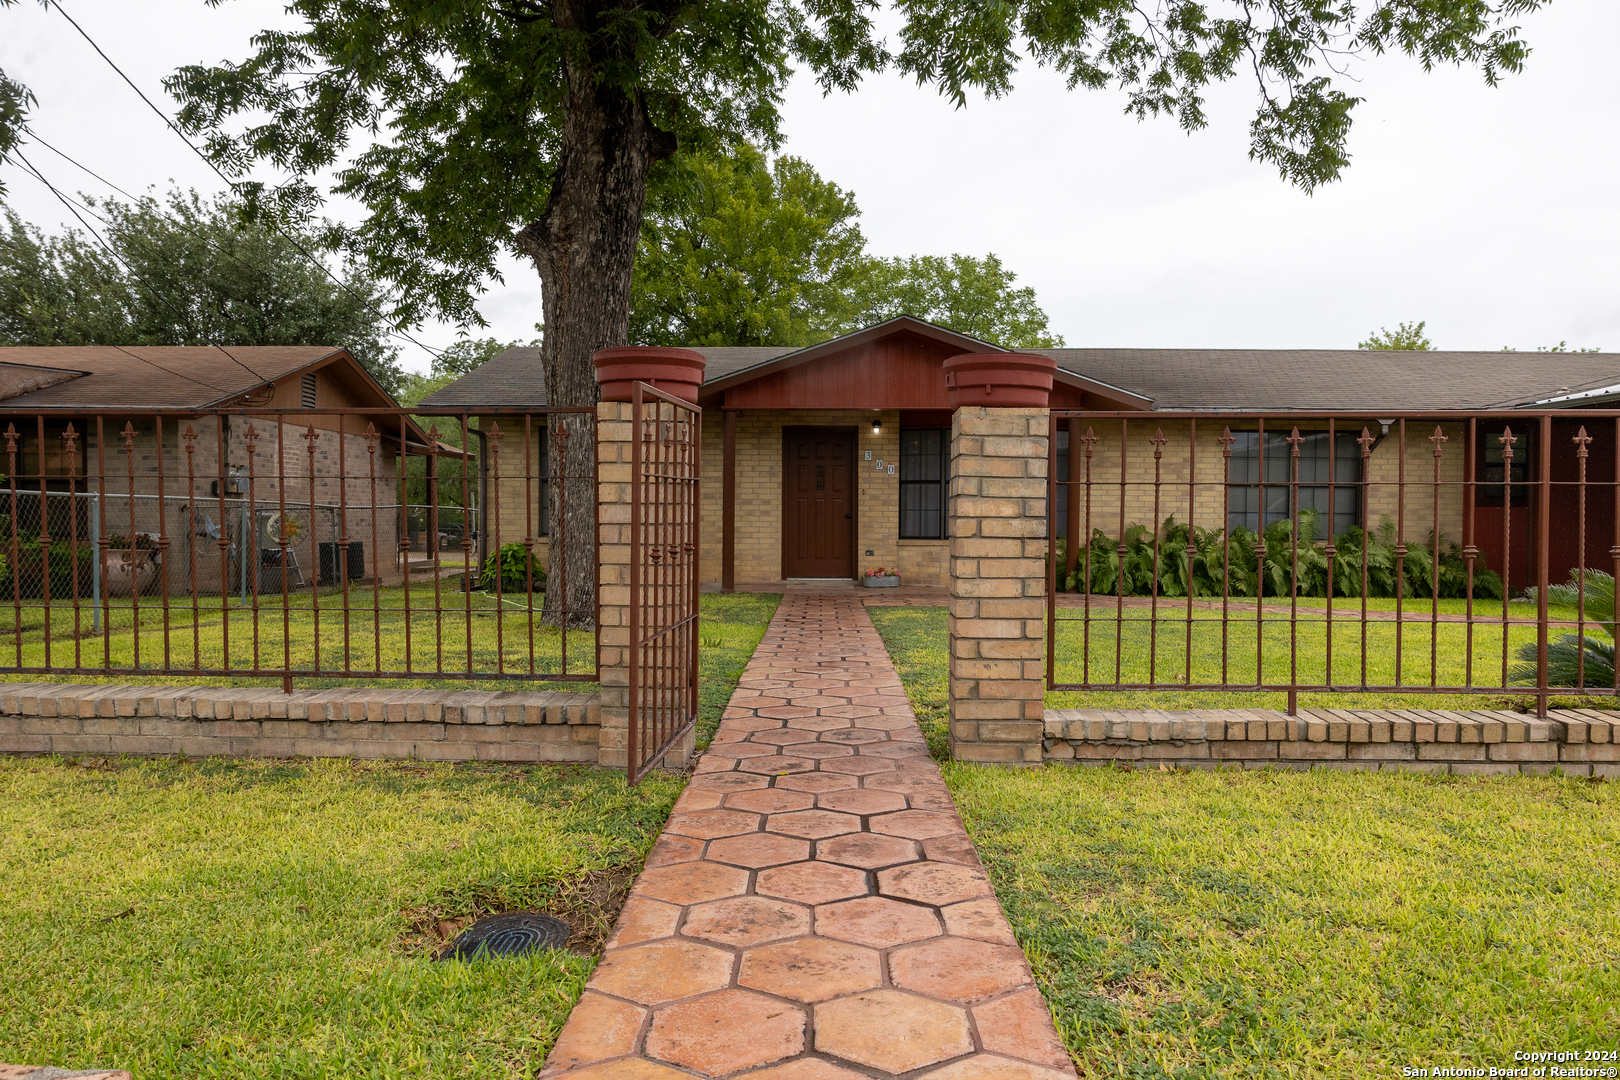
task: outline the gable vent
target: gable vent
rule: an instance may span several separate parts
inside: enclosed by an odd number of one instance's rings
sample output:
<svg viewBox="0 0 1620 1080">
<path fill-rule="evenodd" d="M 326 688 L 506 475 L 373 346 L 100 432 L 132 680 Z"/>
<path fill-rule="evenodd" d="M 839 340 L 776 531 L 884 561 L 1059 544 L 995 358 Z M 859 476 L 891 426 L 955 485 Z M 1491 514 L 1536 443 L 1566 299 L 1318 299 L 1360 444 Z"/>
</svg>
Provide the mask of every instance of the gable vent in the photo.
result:
<svg viewBox="0 0 1620 1080">
<path fill-rule="evenodd" d="M 316 407 L 316 376 L 313 372 L 302 376 L 301 401 L 302 407 L 306 409 L 312 409 Z"/>
</svg>

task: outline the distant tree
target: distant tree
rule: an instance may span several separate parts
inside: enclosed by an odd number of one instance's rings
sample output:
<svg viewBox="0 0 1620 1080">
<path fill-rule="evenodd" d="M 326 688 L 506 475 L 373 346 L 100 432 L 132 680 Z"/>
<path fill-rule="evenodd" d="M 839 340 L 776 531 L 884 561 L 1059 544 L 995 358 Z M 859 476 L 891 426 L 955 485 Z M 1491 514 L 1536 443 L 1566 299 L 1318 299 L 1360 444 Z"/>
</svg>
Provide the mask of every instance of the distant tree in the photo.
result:
<svg viewBox="0 0 1620 1080">
<path fill-rule="evenodd" d="M 870 324 L 906 313 L 987 342 L 1011 348 L 1059 347 L 1065 343 L 1061 336 L 1052 333 L 1032 287 L 1013 287 L 1017 276 L 1005 267 L 993 253 L 981 259 L 960 254 L 949 256 L 918 256 L 875 260 L 859 294 L 860 322 Z"/>
<path fill-rule="evenodd" d="M 462 337 L 434 357 L 428 374 L 402 372 L 398 397 L 401 403 L 413 407 L 424 398 L 474 370 L 488 360 L 509 348 L 525 345 L 538 348 L 538 339 L 527 342 L 503 342 L 493 337 L 475 338 Z"/>
<path fill-rule="evenodd" d="M 638 344 L 803 346 L 844 331 L 855 317 L 853 294 L 870 270 L 853 195 L 824 179 L 804 160 L 786 155 L 768 163 L 762 151 L 743 143 L 730 153 L 680 154 L 660 171 L 648 197 L 633 279 L 629 340 Z"/>
<path fill-rule="evenodd" d="M 1413 323 L 1401 322 L 1394 331 L 1383 328 L 1358 345 L 1358 349 L 1369 350 L 1402 351 L 1429 351 L 1433 349 L 1433 345 L 1425 335 L 1426 320 Z"/>
<path fill-rule="evenodd" d="M 307 232 L 296 241 L 263 225 L 243 221 L 239 205 L 226 198 L 171 191 L 162 202 L 149 196 L 132 203 L 84 198 L 101 221 L 91 221 L 111 251 L 74 228 L 50 238 L 6 207 L 6 228 L 0 231 L 0 345 L 100 344 L 113 345 L 329 345 L 345 347 L 391 394 L 400 388 L 396 349 L 386 343 L 387 326 L 378 312 L 386 299 L 368 274 L 351 262 L 343 267 L 339 285 L 298 248 L 315 251 L 316 238 Z"/>
<path fill-rule="evenodd" d="M 761 151 L 745 144 L 727 154 L 680 154 L 658 175 L 648 198 L 632 291 L 631 341 L 639 344 L 803 346 L 906 313 L 985 340 L 1014 347 L 1061 345 L 1061 338 L 1052 335 L 1032 289 L 1013 287 L 1015 276 L 992 254 L 981 259 L 965 255 L 881 259 L 867 255 L 854 194 L 823 178 L 801 158 L 781 157 L 769 164 Z"/>
</svg>

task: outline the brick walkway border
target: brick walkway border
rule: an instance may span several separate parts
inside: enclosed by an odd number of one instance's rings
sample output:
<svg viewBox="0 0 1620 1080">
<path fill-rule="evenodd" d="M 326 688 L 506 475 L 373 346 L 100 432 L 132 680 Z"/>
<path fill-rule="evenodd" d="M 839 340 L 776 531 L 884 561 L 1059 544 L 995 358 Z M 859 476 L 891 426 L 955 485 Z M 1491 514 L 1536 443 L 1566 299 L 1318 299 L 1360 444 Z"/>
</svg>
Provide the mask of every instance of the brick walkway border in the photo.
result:
<svg viewBox="0 0 1620 1080">
<path fill-rule="evenodd" d="M 634 887 L 603 957 L 553 1049 L 542 1076 L 586 1080 L 673 1080 L 693 1076 L 791 1080 L 920 1077 L 936 1080 L 1061 1080 L 1076 1075 L 924 741 L 889 658 L 856 592 L 792 592 L 784 600 L 734 693 L 715 741 L 701 761 Z"/>
</svg>

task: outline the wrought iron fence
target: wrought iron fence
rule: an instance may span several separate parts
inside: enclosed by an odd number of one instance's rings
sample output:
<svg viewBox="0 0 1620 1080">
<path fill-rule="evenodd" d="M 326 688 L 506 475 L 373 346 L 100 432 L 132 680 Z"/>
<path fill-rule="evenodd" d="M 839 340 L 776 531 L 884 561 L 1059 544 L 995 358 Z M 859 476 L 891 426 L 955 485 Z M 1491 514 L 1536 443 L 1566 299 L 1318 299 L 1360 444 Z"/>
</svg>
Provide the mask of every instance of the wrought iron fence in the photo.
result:
<svg viewBox="0 0 1620 1080">
<path fill-rule="evenodd" d="M 1620 572 L 1620 413 L 1607 411 L 1444 413 L 1107 413 L 1053 410 L 1050 435 L 1046 682 L 1054 690 L 1272 691 L 1284 693 L 1291 713 L 1300 692 L 1533 695 L 1543 715 L 1553 694 L 1620 695 L 1620 673 L 1614 660 L 1614 579 Z"/>
<path fill-rule="evenodd" d="M 695 723 L 698 707 L 698 612 L 700 556 L 701 409 L 638 381 L 632 388 L 630 608 L 628 771 L 633 784 L 654 768 Z"/>
<path fill-rule="evenodd" d="M 595 680 L 595 579 L 578 571 L 595 556 L 595 528 L 579 530 L 579 504 L 595 507 L 594 450 L 567 444 L 594 442 L 594 410 L 586 408 L 434 415 L 403 409 L 247 409 L 129 414 L 0 413 L 6 473 L 0 487 L 0 606 L 0 671 L 37 675 L 210 676 L 280 677 L 288 689 L 295 679 Z M 572 586 L 566 568 L 571 551 L 576 563 Z"/>
</svg>

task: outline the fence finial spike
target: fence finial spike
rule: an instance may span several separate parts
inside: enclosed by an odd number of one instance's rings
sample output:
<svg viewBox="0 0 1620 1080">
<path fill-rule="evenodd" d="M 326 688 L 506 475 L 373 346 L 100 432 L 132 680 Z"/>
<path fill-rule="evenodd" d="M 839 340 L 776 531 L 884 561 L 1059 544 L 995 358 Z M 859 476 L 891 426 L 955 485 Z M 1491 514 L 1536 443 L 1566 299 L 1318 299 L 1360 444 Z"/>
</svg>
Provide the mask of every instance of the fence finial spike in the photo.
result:
<svg viewBox="0 0 1620 1080">
<path fill-rule="evenodd" d="M 1518 437 L 1513 434 L 1510 426 L 1505 426 L 1503 434 L 1497 437 L 1503 448 L 1504 462 L 1510 462 L 1513 457 L 1513 445 L 1518 441 Z"/>
<path fill-rule="evenodd" d="M 368 422 L 365 433 L 365 439 L 367 443 L 368 453 L 375 454 L 379 437 L 378 430 L 373 422 Z"/>
<path fill-rule="evenodd" d="M 1297 459 L 1300 455 L 1300 448 L 1305 439 L 1300 433 L 1296 426 L 1292 428 L 1291 433 L 1285 440 L 1290 446 L 1290 456 Z"/>
<path fill-rule="evenodd" d="M 136 430 L 133 425 L 132 421 L 126 421 L 126 425 L 120 433 L 123 438 L 125 445 L 127 451 L 132 451 L 135 438 L 137 434 Z"/>
<path fill-rule="evenodd" d="M 1577 458 L 1585 458 L 1589 455 L 1588 446 L 1594 440 L 1588 434 L 1583 424 L 1577 434 L 1573 439 L 1577 447 Z"/>
<path fill-rule="evenodd" d="M 1162 458 L 1163 447 L 1168 440 L 1164 434 L 1161 427 L 1156 428 L 1155 435 L 1149 440 L 1154 446 L 1154 456 L 1156 460 Z"/>
<path fill-rule="evenodd" d="M 198 437 L 191 424 L 188 423 L 181 437 L 185 444 L 186 453 L 191 454 L 195 452 L 195 443 Z"/>
<path fill-rule="evenodd" d="M 1361 447 L 1361 455 L 1364 459 L 1370 456 L 1372 446 L 1376 439 L 1370 433 L 1368 427 L 1364 426 L 1361 435 L 1355 440 Z"/>
<path fill-rule="evenodd" d="M 304 437 L 308 445 L 308 451 L 312 456 L 315 452 L 317 443 L 319 436 L 312 422 L 307 427 Z"/>
<path fill-rule="evenodd" d="M 1085 453 L 1088 458 L 1093 454 L 1093 444 L 1098 441 L 1099 437 L 1095 434 L 1093 428 L 1088 425 L 1085 432 L 1080 441 L 1085 444 Z"/>
<path fill-rule="evenodd" d="M 1433 452 L 1433 456 L 1437 459 L 1441 458 L 1443 453 L 1442 445 L 1450 440 L 1443 433 L 1441 427 L 1437 424 L 1433 434 L 1429 438 L 1434 447 Z"/>
<path fill-rule="evenodd" d="M 1217 441 L 1222 445 L 1223 451 L 1223 457 L 1230 458 L 1232 445 L 1236 442 L 1236 437 L 1232 434 L 1229 426 L 1225 426 Z"/>
<path fill-rule="evenodd" d="M 17 449 L 17 438 L 20 436 L 15 427 L 14 423 L 9 423 L 5 432 L 8 451 L 14 453 Z"/>
</svg>

